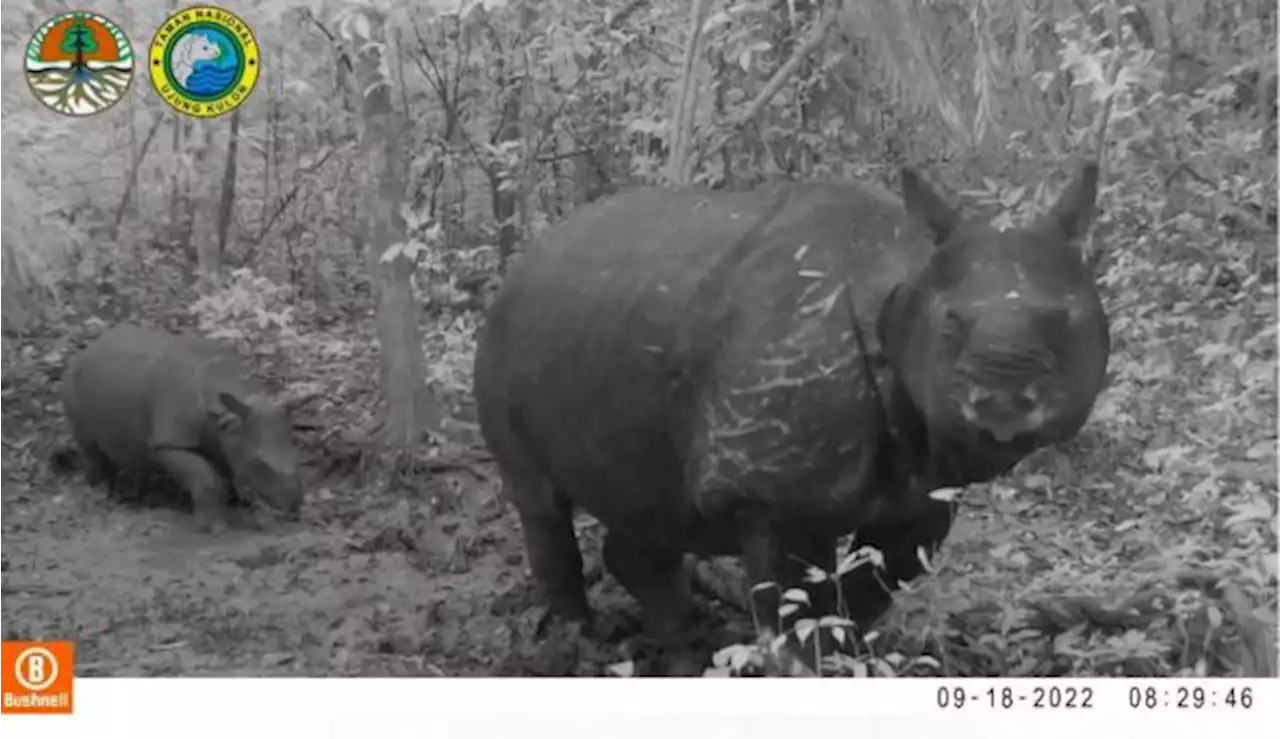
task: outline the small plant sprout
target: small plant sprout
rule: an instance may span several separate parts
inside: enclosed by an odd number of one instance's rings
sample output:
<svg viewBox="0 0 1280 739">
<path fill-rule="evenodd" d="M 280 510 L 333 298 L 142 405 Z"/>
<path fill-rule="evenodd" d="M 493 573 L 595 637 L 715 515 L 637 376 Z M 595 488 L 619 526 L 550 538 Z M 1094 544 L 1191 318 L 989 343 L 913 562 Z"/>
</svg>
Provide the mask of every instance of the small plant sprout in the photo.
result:
<svg viewBox="0 0 1280 739">
<path fill-rule="evenodd" d="M 819 619 L 819 627 L 830 631 L 838 644 L 842 647 L 847 646 L 848 642 L 848 630 L 854 626 L 853 622 L 846 617 L 834 615 L 827 615 Z"/>
<path fill-rule="evenodd" d="M 865 661 L 851 655 L 840 653 L 825 656 L 822 667 L 830 668 L 833 673 L 845 674 L 855 678 L 867 678 L 869 674 Z"/>
<path fill-rule="evenodd" d="M 931 559 L 930 555 L 926 549 L 922 546 L 917 546 L 916 553 L 918 559 L 925 571 L 927 573 L 931 575 L 935 573 L 930 561 Z"/>
<path fill-rule="evenodd" d="M 778 611 L 780 618 L 784 619 L 798 611 L 801 605 L 810 605 L 810 599 L 808 594 L 805 590 L 798 588 L 792 588 L 783 593 L 783 602 Z"/>
<path fill-rule="evenodd" d="M 914 658 L 910 663 L 914 665 L 924 665 L 936 670 L 940 671 L 942 667 L 940 661 L 929 655 L 921 655 Z"/>
<path fill-rule="evenodd" d="M 955 502 L 963 492 L 965 488 L 959 487 L 946 487 L 933 490 L 928 495 L 931 499 L 947 503 Z"/>
<path fill-rule="evenodd" d="M 716 674 L 741 674 L 747 666 L 759 667 L 763 665 L 763 660 L 757 648 L 751 645 L 735 644 L 722 648 L 713 655 L 713 665 L 717 670 Z"/>
<path fill-rule="evenodd" d="M 781 631 L 781 623 L 766 625 L 762 622 L 760 615 L 762 611 L 774 610 L 776 612 L 781 610 L 780 606 L 773 609 L 761 609 L 760 600 L 764 593 L 778 590 L 778 584 L 771 581 L 759 582 L 751 588 L 749 599 L 754 628 L 758 633 L 768 629 L 772 631 Z"/>
<path fill-rule="evenodd" d="M 791 677 L 807 677 L 815 675 L 800 661 L 793 659 L 789 661 L 788 671 L 789 671 Z"/>
<path fill-rule="evenodd" d="M 815 584 L 827 581 L 830 577 L 830 573 L 817 566 L 810 565 L 806 568 L 804 578 L 806 582 Z"/>
<path fill-rule="evenodd" d="M 858 549 L 846 555 L 837 566 L 836 576 L 843 576 L 862 566 L 869 564 L 878 568 L 884 568 L 884 555 L 879 549 L 869 546 L 863 546 Z"/>
<path fill-rule="evenodd" d="M 805 647 L 810 638 L 819 627 L 819 622 L 813 619 L 801 619 L 795 625 L 794 630 L 801 648 Z M 823 673 L 823 659 L 821 639 L 815 638 L 811 641 L 814 657 L 814 663 L 818 668 L 818 676 L 821 677 Z"/>
<path fill-rule="evenodd" d="M 813 619 L 801 619 L 795 624 L 794 631 L 802 646 L 805 644 L 816 629 L 818 625 L 817 621 Z"/>
</svg>

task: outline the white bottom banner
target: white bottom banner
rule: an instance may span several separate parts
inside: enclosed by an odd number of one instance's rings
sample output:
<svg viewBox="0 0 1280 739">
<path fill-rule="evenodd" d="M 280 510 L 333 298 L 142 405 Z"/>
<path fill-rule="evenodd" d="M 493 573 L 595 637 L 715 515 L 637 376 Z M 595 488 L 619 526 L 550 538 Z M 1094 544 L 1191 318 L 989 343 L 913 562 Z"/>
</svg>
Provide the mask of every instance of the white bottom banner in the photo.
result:
<svg viewBox="0 0 1280 739">
<path fill-rule="evenodd" d="M 1264 726 L 1280 726 L 1280 680 L 1031 680 L 940 680 L 486 679 L 75 679 L 71 715 L 3 715 L 0 719 L 6 739 L 25 737 L 141 737 L 239 739 L 243 737 L 427 737 L 443 739 L 482 737 L 629 739 L 781 737 L 922 737 L 922 732 L 938 728 L 947 739 L 963 737 L 1131 737 L 1158 730 L 1162 737 L 1255 735 Z"/>
</svg>

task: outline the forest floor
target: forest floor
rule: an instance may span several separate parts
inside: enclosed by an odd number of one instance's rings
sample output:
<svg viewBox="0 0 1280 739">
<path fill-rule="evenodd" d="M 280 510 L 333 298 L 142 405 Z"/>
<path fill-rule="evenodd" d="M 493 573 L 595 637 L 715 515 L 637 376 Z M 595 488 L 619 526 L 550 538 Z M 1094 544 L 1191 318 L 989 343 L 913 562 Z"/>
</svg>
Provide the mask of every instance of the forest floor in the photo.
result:
<svg viewBox="0 0 1280 739">
<path fill-rule="evenodd" d="M 1112 290 L 1112 295 L 1145 296 L 1108 300 L 1115 338 L 1110 384 L 1085 431 L 1066 448 L 1042 450 L 998 482 L 965 490 L 958 523 L 928 576 L 900 596 L 871 648 L 887 665 L 951 675 L 1274 675 L 1276 607 L 1276 286 L 1252 282 L 1252 293 L 1186 295 L 1185 271 L 1165 283 L 1164 306 L 1153 306 L 1152 290 Z M 308 503 L 301 523 L 234 529 L 217 536 L 196 534 L 182 506 L 112 502 L 76 474 L 56 473 L 48 459 L 68 439 L 54 393 L 71 339 L 6 336 L 3 399 L 2 617 L 4 639 L 76 639 L 80 675 L 518 675 L 539 673 L 536 625 L 541 614 L 525 577 L 522 541 L 516 516 L 501 500 L 473 427 L 446 424 L 433 473 L 399 488 L 364 481 L 351 465 L 335 470 L 332 441 L 303 440 L 311 465 Z M 343 426 L 358 402 L 372 407 L 373 389 L 345 387 L 356 378 L 377 377 L 375 356 L 355 325 L 344 340 L 325 332 L 307 378 L 331 384 L 330 404 L 317 412 L 327 427 Z M 443 322 L 427 334 L 434 381 L 465 397 L 468 343 Z M 585 516 L 581 524 L 595 608 L 607 614 L 635 614 L 635 605 L 599 567 L 599 528 Z M 605 643 L 564 671 L 595 675 L 629 656 L 624 647 Z M 703 596 L 701 602 L 750 638 L 744 613 Z"/>
</svg>

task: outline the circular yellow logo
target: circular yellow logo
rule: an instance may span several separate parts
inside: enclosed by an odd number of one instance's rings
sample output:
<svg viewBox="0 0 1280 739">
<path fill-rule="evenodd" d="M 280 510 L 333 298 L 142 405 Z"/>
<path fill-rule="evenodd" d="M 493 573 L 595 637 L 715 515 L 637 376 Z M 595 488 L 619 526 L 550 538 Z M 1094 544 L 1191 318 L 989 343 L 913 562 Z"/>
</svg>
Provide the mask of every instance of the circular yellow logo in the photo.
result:
<svg viewBox="0 0 1280 739">
<path fill-rule="evenodd" d="M 164 101 L 180 113 L 201 118 L 213 118 L 230 112 L 241 105 L 253 90 L 260 72 L 260 56 L 257 43 L 247 24 L 234 13 L 212 6 L 194 6 L 171 15 L 153 36 L 149 54 L 150 75 L 154 88 Z"/>
<path fill-rule="evenodd" d="M 93 12 L 72 11 L 58 14 L 40 26 L 27 44 L 24 61 L 26 80 L 35 97 L 48 108 L 65 115 L 81 117 L 99 113 L 111 107 L 124 97 L 131 84 L 134 74 L 134 53 L 129 40 L 116 24 L 104 16 Z"/>
</svg>

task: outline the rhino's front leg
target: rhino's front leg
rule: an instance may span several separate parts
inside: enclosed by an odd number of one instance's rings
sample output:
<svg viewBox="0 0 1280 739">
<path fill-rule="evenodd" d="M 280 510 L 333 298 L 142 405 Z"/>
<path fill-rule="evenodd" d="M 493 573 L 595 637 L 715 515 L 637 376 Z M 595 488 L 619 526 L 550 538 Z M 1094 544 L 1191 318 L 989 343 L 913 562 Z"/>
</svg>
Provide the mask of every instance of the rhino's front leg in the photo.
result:
<svg viewBox="0 0 1280 739">
<path fill-rule="evenodd" d="M 920 557 L 931 558 L 947 537 L 957 511 L 951 503 L 929 499 L 916 514 L 891 524 L 861 529 L 850 547 L 850 553 L 863 546 L 871 546 L 881 551 L 885 567 L 879 568 L 867 564 L 854 569 L 841 578 L 841 588 L 852 619 L 863 632 L 870 629 L 892 604 L 894 592 L 899 589 L 898 582 L 909 583 L 927 570 Z"/>
<path fill-rule="evenodd" d="M 199 529 L 211 533 L 218 533 L 226 528 L 226 509 L 228 485 L 207 460 L 192 451 L 173 449 L 162 449 L 157 451 L 157 461 L 192 497 L 195 521 Z"/>
<path fill-rule="evenodd" d="M 828 536 L 816 535 L 806 530 L 781 528 L 774 523 L 768 511 L 753 508 L 739 513 L 739 526 L 742 560 L 751 590 L 750 602 L 757 626 L 783 632 L 800 616 L 808 615 L 816 618 L 836 613 L 835 588 L 828 580 L 816 583 L 805 583 L 805 574 L 811 566 L 833 574 L 835 569 L 835 540 Z M 809 593 L 810 607 L 798 609 L 791 617 L 783 618 L 779 612 L 783 603 L 782 594 L 789 588 L 801 587 Z"/>
<path fill-rule="evenodd" d="M 740 543 L 743 563 L 751 590 L 749 599 L 757 627 L 785 637 L 785 654 L 789 655 L 779 667 L 785 670 L 794 669 L 796 659 L 810 671 L 820 674 L 820 657 L 836 648 L 834 641 L 820 629 L 812 632 L 795 631 L 794 627 L 802 617 L 816 619 L 837 614 L 836 589 L 830 577 L 808 583 L 804 575 L 813 566 L 833 576 L 836 568 L 836 542 L 833 537 L 813 533 L 803 527 L 793 528 L 778 526 L 767 510 L 753 510 L 739 515 Z M 781 608 L 787 603 L 782 596 L 790 588 L 801 588 L 809 595 L 808 607 L 801 605 L 785 615 Z"/>
</svg>

